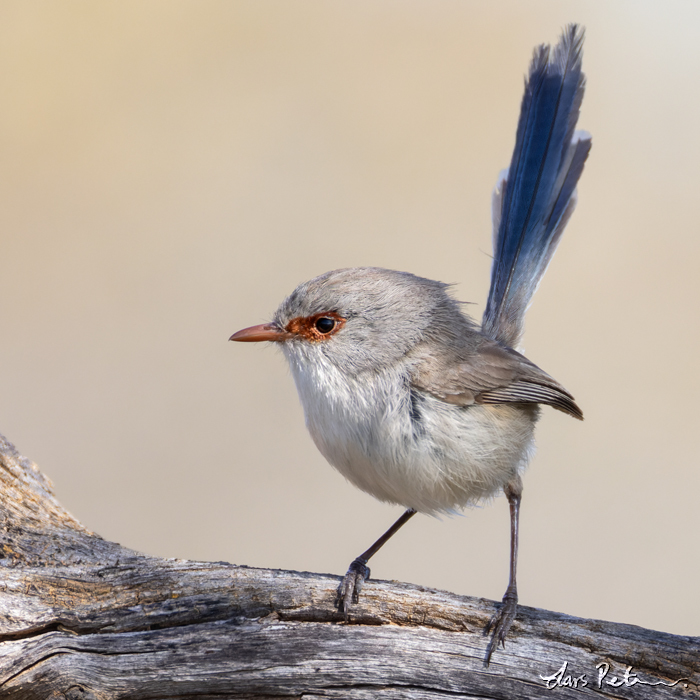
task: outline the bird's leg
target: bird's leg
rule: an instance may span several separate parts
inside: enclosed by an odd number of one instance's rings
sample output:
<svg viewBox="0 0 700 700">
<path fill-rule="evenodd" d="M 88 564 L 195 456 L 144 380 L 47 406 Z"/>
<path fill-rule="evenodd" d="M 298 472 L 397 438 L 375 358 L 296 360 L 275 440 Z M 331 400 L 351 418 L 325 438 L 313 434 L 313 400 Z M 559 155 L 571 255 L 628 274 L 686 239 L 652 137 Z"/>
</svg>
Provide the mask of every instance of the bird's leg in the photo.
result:
<svg viewBox="0 0 700 700">
<path fill-rule="evenodd" d="M 364 583 L 370 577 L 370 570 L 366 562 L 417 512 L 412 509 L 407 509 L 391 527 L 370 547 L 352 562 L 338 589 L 337 604 L 338 609 L 343 612 L 346 621 L 351 604 L 358 602 L 358 597 Z"/>
<path fill-rule="evenodd" d="M 509 583 L 500 607 L 490 620 L 483 633 L 487 636 L 492 629 L 492 636 L 487 649 L 485 664 L 489 665 L 492 654 L 499 642 L 503 647 L 505 638 L 516 616 L 518 597 L 517 593 L 516 574 L 518 546 L 519 513 L 522 491 L 522 479 L 518 476 L 504 487 L 504 491 L 508 499 L 510 508 L 511 537 L 510 552 L 510 568 Z"/>
</svg>

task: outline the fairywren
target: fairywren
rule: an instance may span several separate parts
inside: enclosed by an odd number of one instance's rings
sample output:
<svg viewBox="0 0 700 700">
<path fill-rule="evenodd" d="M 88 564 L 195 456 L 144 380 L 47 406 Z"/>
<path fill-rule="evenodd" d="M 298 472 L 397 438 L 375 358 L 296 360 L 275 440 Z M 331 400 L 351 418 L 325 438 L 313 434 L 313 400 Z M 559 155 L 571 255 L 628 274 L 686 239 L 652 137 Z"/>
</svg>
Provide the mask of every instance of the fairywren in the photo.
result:
<svg viewBox="0 0 700 700">
<path fill-rule="evenodd" d="M 533 433 L 543 403 L 581 419 L 583 414 L 567 389 L 514 349 L 522 336 L 525 313 L 576 204 L 576 186 L 592 143 L 588 133 L 574 131 L 585 86 L 581 66 L 582 30 L 571 24 L 555 48 L 538 46 L 530 65 L 510 168 L 501 174 L 493 196 L 493 257 L 490 292 L 481 327 L 466 315 L 445 284 L 406 273 L 371 267 L 334 270 L 298 286 L 281 304 L 270 323 L 240 330 L 230 340 L 247 342 L 272 341 L 279 344 L 290 365 L 311 435 L 322 455 L 354 485 L 381 500 L 406 507 L 405 513 L 375 544 L 354 560 L 338 589 L 338 604 L 345 617 L 369 575 L 368 560 L 414 513 L 452 513 L 504 490 L 509 501 L 511 516 L 510 580 L 503 601 L 485 631 L 494 630 L 486 652 L 487 664 L 498 641 L 503 644 L 517 609 L 516 572 L 521 476 L 533 452 Z"/>
</svg>

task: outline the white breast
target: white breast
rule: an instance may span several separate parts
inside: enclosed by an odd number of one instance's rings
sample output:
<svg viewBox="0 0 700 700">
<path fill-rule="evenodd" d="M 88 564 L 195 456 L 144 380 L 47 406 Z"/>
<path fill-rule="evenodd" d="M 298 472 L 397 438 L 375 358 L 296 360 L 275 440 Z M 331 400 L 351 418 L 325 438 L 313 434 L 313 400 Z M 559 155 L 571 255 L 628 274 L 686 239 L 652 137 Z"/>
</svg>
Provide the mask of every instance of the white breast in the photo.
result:
<svg viewBox="0 0 700 700">
<path fill-rule="evenodd" d="M 506 405 L 457 407 L 415 390 L 412 396 L 406 367 L 401 366 L 378 373 L 365 373 L 353 377 L 344 373 L 319 351 L 310 359 L 305 348 L 302 354 L 284 347 L 305 413 L 307 427 L 317 447 L 327 460 L 357 487 L 382 500 L 427 513 L 450 512 L 495 494 L 525 466 L 533 449 L 533 432 L 538 413 L 537 406 Z"/>
</svg>

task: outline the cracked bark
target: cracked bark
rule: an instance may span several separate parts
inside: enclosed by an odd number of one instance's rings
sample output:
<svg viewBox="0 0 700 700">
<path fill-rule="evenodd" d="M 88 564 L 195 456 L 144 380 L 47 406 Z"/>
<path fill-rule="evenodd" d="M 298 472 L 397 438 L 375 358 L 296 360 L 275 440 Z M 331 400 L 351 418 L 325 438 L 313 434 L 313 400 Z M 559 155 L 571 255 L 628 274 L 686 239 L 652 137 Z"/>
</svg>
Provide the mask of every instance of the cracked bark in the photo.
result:
<svg viewBox="0 0 700 700">
<path fill-rule="evenodd" d="M 578 618 L 521 606 L 505 649 L 497 649 L 488 668 L 483 663 L 487 640 L 481 634 L 496 605 L 492 602 L 404 584 L 370 580 L 346 624 L 334 607 L 338 576 L 250 568 L 231 564 L 164 559 L 142 555 L 89 532 L 56 501 L 47 478 L 0 435 L 0 489 L 2 496 L 0 543 L 0 698 L 108 700 L 115 698 L 237 698 L 328 698 L 422 700 L 441 698 L 540 698 L 554 692 L 559 697 L 681 698 L 700 697 L 700 638 L 676 636 L 627 625 Z M 554 674 L 566 663 L 557 688 L 548 690 L 542 677 Z"/>
</svg>

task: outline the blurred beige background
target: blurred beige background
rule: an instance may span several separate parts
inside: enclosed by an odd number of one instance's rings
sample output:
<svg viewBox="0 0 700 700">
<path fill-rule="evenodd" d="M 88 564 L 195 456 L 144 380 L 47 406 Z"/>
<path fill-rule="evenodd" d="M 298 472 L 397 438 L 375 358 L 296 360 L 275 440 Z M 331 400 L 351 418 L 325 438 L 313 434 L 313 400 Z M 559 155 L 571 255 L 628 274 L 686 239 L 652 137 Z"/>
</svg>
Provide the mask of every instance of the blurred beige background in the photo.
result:
<svg viewBox="0 0 700 700">
<path fill-rule="evenodd" d="M 698 530 L 700 523 L 698 305 L 700 294 L 700 3 L 683 2 L 371 0 L 42 2 L 6 0 L 0 4 L 0 311 L 0 430 L 51 477 L 60 499 L 89 529 L 152 555 L 339 573 L 401 513 L 355 490 L 325 464 L 307 435 L 291 378 L 276 349 L 227 343 L 232 331 L 266 320 L 295 284 L 332 268 L 359 265 L 391 267 L 450 282 L 479 318 L 488 288 L 491 188 L 510 158 L 525 71 L 535 44 L 556 41 L 563 25 L 574 20 L 587 26 L 584 65 L 589 83 L 579 125 L 593 133 L 594 147 L 580 187 L 579 206 L 529 314 L 525 345 L 528 356 L 572 390 L 587 416 L 583 424 L 549 409 L 540 424 L 538 453 L 525 478 L 519 579 L 522 603 L 577 615 L 633 623 L 676 633 L 700 635 Z M 372 563 L 373 575 L 499 599 L 507 584 L 508 520 L 505 498 L 456 518 L 413 520 Z"/>
</svg>

